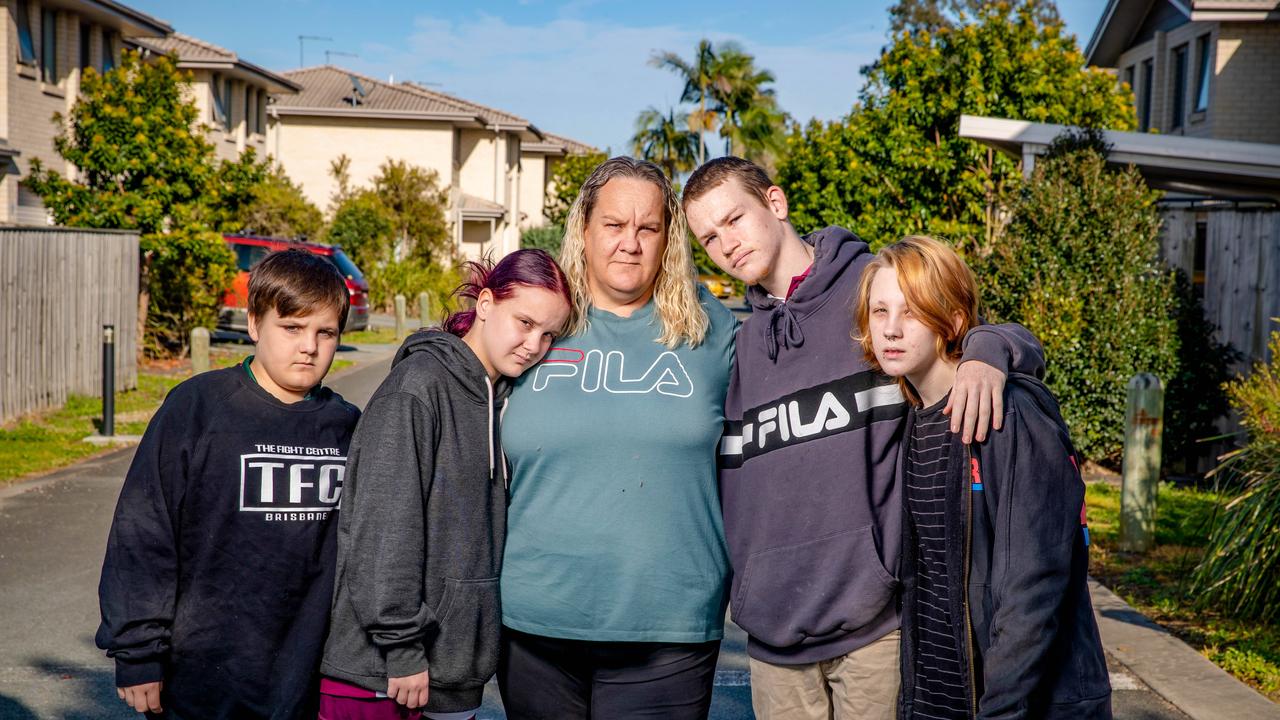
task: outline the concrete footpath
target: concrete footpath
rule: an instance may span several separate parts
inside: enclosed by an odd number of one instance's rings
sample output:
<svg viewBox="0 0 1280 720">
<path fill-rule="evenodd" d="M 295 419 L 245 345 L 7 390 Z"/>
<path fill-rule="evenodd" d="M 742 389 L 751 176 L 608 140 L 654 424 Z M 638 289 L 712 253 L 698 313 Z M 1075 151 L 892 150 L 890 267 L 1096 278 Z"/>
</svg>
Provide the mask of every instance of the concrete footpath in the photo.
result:
<svg viewBox="0 0 1280 720">
<path fill-rule="evenodd" d="M 134 450 L 128 447 L 40 478 L 0 488 L 0 720 L 66 719 L 100 720 L 138 718 L 116 698 L 111 663 L 94 647 L 93 635 L 98 623 L 97 583 L 114 505 Z M 1280 706 L 1270 703 L 1133 610 L 1102 586 L 1093 585 L 1092 592 L 1111 671 L 1115 717 L 1124 720 L 1210 720 L 1245 718 L 1280 718 Z M 715 720 L 746 720 L 752 718 L 744 634 L 728 622 L 717 671 L 711 718 Z M 332 376 L 330 385 L 362 408 L 388 371 L 390 349 L 365 347 L 342 353 L 361 364 Z M 485 720 L 505 718 L 492 682 L 479 718 Z"/>
</svg>

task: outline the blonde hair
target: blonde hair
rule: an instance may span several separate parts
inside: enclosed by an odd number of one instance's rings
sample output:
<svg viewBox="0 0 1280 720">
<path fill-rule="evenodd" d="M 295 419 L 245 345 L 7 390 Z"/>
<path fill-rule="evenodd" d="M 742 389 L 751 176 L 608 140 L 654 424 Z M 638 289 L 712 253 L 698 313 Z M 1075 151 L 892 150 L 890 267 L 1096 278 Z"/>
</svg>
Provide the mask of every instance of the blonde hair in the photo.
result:
<svg viewBox="0 0 1280 720">
<path fill-rule="evenodd" d="M 962 343 L 967 333 L 978 324 L 978 294 L 976 280 L 971 270 L 951 247 L 928 236 L 908 236 L 881 250 L 864 269 L 860 279 L 854 307 L 855 322 L 853 338 L 862 346 L 864 358 L 875 371 L 882 370 L 875 356 L 869 324 L 870 314 L 870 289 L 876 273 L 883 268 L 892 268 L 897 272 L 899 285 L 908 307 L 919 321 L 936 335 L 936 352 L 941 359 L 958 360 L 962 355 Z M 900 387 L 913 404 L 919 404 L 921 400 L 904 376 L 897 379 Z"/>
<path fill-rule="evenodd" d="M 585 231 L 602 189 L 611 179 L 623 177 L 652 183 L 662 191 L 664 204 L 666 245 L 655 281 L 653 297 L 662 332 L 657 341 L 671 348 L 683 342 L 695 348 L 705 338 L 709 325 L 709 319 L 698 298 L 695 270 L 685 217 L 678 198 L 662 170 L 652 163 L 620 155 L 601 163 L 583 184 L 568 214 L 559 261 L 568 279 L 573 297 L 573 306 L 568 333 L 577 335 L 585 332 L 588 326 L 588 310 L 593 304 L 587 279 Z"/>
</svg>

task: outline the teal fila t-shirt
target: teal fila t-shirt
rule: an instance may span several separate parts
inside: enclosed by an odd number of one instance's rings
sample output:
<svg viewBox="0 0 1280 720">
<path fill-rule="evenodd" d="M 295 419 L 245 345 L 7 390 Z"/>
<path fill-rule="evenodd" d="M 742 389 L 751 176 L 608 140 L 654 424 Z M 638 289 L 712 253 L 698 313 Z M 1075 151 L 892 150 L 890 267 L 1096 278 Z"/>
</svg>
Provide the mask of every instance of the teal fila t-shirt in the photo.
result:
<svg viewBox="0 0 1280 720">
<path fill-rule="evenodd" d="M 602 641 L 701 642 L 722 638 L 728 561 L 717 488 L 716 453 L 723 426 L 723 404 L 732 365 L 736 320 L 724 306 L 700 288 L 700 299 L 710 318 L 709 334 L 695 349 L 683 344 L 671 349 L 655 341 L 662 332 L 652 302 L 625 318 L 597 309 L 590 310 L 586 333 L 559 339 L 542 362 L 517 380 L 503 420 L 502 441 L 512 469 L 507 536 L 501 580 L 503 624 L 521 632 L 559 638 Z"/>
</svg>

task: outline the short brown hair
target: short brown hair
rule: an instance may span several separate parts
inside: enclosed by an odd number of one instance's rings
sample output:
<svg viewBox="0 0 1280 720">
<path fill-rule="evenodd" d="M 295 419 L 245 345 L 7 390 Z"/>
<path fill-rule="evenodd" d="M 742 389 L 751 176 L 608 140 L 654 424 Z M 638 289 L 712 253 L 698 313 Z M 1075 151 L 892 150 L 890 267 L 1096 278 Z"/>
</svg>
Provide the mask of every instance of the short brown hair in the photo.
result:
<svg viewBox="0 0 1280 720">
<path fill-rule="evenodd" d="M 260 320 L 273 308 L 280 317 L 295 317 L 330 308 L 338 310 L 339 333 L 344 329 L 350 301 L 345 279 L 335 265 L 324 257 L 301 249 L 292 248 L 270 254 L 252 268 L 248 285 L 248 312 Z"/>
<path fill-rule="evenodd" d="M 725 156 L 708 161 L 696 169 L 689 178 L 683 189 L 681 205 L 686 206 L 730 179 L 737 179 L 744 189 L 760 198 L 762 204 L 768 205 L 767 192 L 775 183 L 761 167 L 745 159 L 732 156 Z"/>
<path fill-rule="evenodd" d="M 897 272 L 899 285 L 908 306 L 920 322 L 936 334 L 938 357 L 957 361 L 962 355 L 963 340 L 969 331 L 978 325 L 978 290 L 973 272 L 950 246 L 928 236 L 908 236 L 880 250 L 863 271 L 858 286 L 854 310 L 855 319 L 854 338 L 861 346 L 864 358 L 873 370 L 880 371 L 869 329 L 870 288 L 879 269 L 892 268 Z M 919 398 L 905 378 L 899 378 L 899 387 L 914 404 L 919 404 Z"/>
</svg>

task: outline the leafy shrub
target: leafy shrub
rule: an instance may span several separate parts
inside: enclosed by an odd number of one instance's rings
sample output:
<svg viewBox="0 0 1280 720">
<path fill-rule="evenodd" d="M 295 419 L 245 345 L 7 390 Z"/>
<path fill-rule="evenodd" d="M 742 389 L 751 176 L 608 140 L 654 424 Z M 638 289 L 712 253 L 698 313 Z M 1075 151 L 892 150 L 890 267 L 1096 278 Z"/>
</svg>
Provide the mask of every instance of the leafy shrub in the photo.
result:
<svg viewBox="0 0 1280 720">
<path fill-rule="evenodd" d="M 1245 491 L 1229 503 L 1212 529 L 1209 546 L 1192 579 L 1192 594 L 1202 606 L 1242 618 L 1273 622 L 1280 618 L 1280 332 L 1273 332 L 1269 344 L 1270 362 L 1256 364 L 1250 376 L 1236 379 L 1227 385 L 1227 392 L 1248 437 L 1245 447 L 1227 455 L 1214 473 L 1244 482 Z"/>
<path fill-rule="evenodd" d="M 340 245 L 362 271 L 367 274 L 379 265 L 389 261 L 395 232 L 394 220 L 375 193 L 367 189 L 349 194 L 336 207 L 332 221 L 326 230 L 324 237 L 326 243 Z"/>
<path fill-rule="evenodd" d="M 426 291 L 431 299 L 431 305 L 437 317 L 430 320 L 437 321 L 452 305 L 452 293 L 461 283 L 463 279 L 460 269 L 454 266 L 446 268 L 419 258 L 410 258 L 374 266 L 364 272 L 370 287 L 370 303 L 372 307 L 386 311 L 393 309 L 395 294 L 404 294 L 409 307 L 417 302 L 417 294 Z"/>
<path fill-rule="evenodd" d="M 196 327 L 213 327 L 216 323 L 223 288 L 230 287 L 237 271 L 234 255 L 218 233 L 200 229 L 179 229 L 166 234 L 155 233 L 142 236 L 140 246 L 144 260 L 143 276 L 149 303 L 148 319 L 144 336 L 144 344 L 149 355 L 157 356 L 186 353 L 190 331 Z"/>
<path fill-rule="evenodd" d="M 561 225 L 547 225 L 545 226 L 529 228 L 523 231 L 521 235 L 521 248 L 543 249 L 554 257 L 559 257 L 564 231 Z"/>
<path fill-rule="evenodd" d="M 1048 359 L 1047 382 L 1059 399 L 1079 452 L 1090 460 L 1115 463 L 1122 450 L 1127 381 L 1138 372 L 1152 372 L 1167 385 L 1178 371 L 1179 336 L 1172 313 L 1175 306 L 1174 277 L 1157 262 L 1159 217 L 1155 203 L 1158 194 L 1150 190 L 1135 169 L 1112 171 L 1096 151 L 1074 147 L 1039 161 L 1031 180 L 1010 203 L 1011 223 L 992 243 L 990 256 L 975 263 L 992 320 L 1020 322 L 1041 339 Z"/>
<path fill-rule="evenodd" d="M 608 159 L 604 153 L 572 154 L 554 163 L 551 172 L 550 187 L 544 203 L 545 216 L 550 224 L 563 226 L 567 218 L 569 210 L 577 196 L 582 185 L 598 165 Z"/>
</svg>

